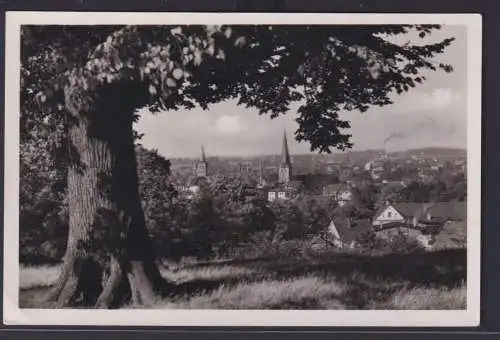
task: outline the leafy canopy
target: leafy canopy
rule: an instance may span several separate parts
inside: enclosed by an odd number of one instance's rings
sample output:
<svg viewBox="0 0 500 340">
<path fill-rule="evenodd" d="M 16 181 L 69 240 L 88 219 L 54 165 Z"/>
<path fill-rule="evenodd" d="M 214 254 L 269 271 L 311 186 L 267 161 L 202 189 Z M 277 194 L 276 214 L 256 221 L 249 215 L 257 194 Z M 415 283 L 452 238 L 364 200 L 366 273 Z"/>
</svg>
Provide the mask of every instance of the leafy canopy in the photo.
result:
<svg viewBox="0 0 500 340">
<path fill-rule="evenodd" d="M 452 42 L 452 38 L 429 44 L 396 44 L 391 37 L 416 31 L 420 38 L 424 38 L 440 27 L 436 25 L 334 26 L 275 26 L 269 25 L 202 26 L 23 26 L 22 31 L 22 51 L 21 96 L 25 124 L 63 117 L 68 105 L 63 89 L 70 87 L 79 89 L 78 95 L 90 96 L 107 84 L 128 84 L 139 85 L 134 105 L 137 109 L 146 107 L 155 112 L 166 110 L 189 109 L 199 106 L 205 109 L 211 104 L 236 97 L 240 105 L 257 108 L 260 114 L 269 114 L 273 118 L 288 111 L 293 102 L 299 102 L 297 122 L 300 126 L 295 134 L 296 139 L 310 141 L 312 150 L 329 153 L 332 148 L 344 149 L 351 147 L 348 121 L 339 118 L 339 112 L 355 110 L 363 112 L 373 105 L 383 106 L 391 103 L 390 96 L 392 92 L 402 93 L 422 82 L 421 71 L 442 69 L 449 72 L 452 66 L 437 63 L 432 58 L 442 52 Z"/>
</svg>

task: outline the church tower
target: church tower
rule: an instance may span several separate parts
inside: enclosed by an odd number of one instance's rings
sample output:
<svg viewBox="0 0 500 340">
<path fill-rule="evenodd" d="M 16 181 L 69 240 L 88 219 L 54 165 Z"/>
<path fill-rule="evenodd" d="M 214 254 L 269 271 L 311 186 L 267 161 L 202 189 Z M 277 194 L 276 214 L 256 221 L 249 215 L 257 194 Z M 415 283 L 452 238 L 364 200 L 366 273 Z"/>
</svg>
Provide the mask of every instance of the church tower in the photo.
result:
<svg viewBox="0 0 500 340">
<path fill-rule="evenodd" d="M 287 184 L 286 183 L 290 182 L 292 174 L 292 169 L 290 159 L 286 135 L 286 134 L 285 130 L 283 133 L 283 141 L 282 148 L 281 161 L 278 170 L 278 182 Z"/>
<path fill-rule="evenodd" d="M 202 144 L 201 151 L 201 157 L 199 161 L 198 160 L 195 166 L 195 173 L 196 177 L 207 177 L 208 175 L 208 164 L 206 160 L 204 149 L 204 148 Z"/>
</svg>

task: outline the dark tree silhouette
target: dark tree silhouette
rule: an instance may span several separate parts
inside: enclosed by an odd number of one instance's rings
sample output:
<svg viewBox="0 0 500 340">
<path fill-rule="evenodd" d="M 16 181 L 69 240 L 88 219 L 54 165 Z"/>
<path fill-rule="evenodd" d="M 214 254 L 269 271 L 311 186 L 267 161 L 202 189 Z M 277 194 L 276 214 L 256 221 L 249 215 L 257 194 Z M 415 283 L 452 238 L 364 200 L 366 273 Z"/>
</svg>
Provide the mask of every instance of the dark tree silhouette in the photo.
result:
<svg viewBox="0 0 500 340">
<path fill-rule="evenodd" d="M 329 153 L 332 148 L 344 149 L 351 147 L 348 121 L 339 118 L 340 111 L 366 111 L 370 106 L 391 104 L 390 93 L 403 93 L 424 80 L 421 71 L 442 69 L 450 72 L 452 67 L 434 62 L 432 57 L 442 52 L 454 39 L 448 39 L 430 44 L 395 44 L 390 38 L 414 30 L 422 39 L 440 27 L 435 25 L 339 26 L 253 26 L 23 26 L 21 44 L 21 73 L 22 133 L 49 120 L 54 124 L 63 124 L 67 133 L 65 142 L 60 145 L 67 161 L 68 179 L 69 234 L 62 272 L 51 297 L 57 306 L 83 304 L 106 308 L 130 301 L 145 305 L 153 303 L 158 294 L 174 292 L 174 286 L 163 279 L 155 262 L 139 194 L 135 153 L 133 123 L 137 118 L 137 110 L 145 107 L 154 112 L 202 107 L 235 97 L 240 105 L 257 108 L 261 114 L 270 114 L 271 118 L 287 112 L 292 102 L 301 102 L 297 114 L 298 130 L 294 133 L 297 141 L 310 141 L 312 150 Z M 95 253 L 105 251 L 109 258 L 105 263 L 95 263 Z"/>
</svg>

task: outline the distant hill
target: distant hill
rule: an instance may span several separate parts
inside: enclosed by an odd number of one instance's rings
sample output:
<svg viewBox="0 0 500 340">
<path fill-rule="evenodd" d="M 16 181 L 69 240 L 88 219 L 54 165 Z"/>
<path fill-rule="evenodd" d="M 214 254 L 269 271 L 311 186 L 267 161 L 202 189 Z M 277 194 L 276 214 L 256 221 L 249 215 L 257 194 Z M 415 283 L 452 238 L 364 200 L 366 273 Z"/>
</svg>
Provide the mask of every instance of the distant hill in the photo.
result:
<svg viewBox="0 0 500 340">
<path fill-rule="evenodd" d="M 466 150 L 458 148 L 438 147 L 428 147 L 424 148 L 413 149 L 393 151 L 388 151 L 388 154 L 392 155 L 411 156 L 413 155 L 418 156 L 466 156 Z M 359 158 L 372 157 L 384 154 L 384 150 L 380 149 L 367 149 L 365 150 L 348 150 L 344 152 L 336 152 L 326 156 L 332 158 L 345 158 L 346 156 Z M 315 153 L 314 153 L 300 155 L 294 154 L 294 156 L 303 156 L 318 155 Z"/>
<path fill-rule="evenodd" d="M 366 150 L 351 150 L 343 152 L 337 152 L 330 154 L 307 153 L 299 154 L 292 154 L 293 160 L 300 160 L 305 159 L 309 160 L 321 158 L 329 160 L 343 161 L 344 160 L 367 160 L 379 157 L 383 155 L 384 151 L 380 149 L 368 149 Z M 428 147 L 424 148 L 388 152 L 388 154 L 397 157 L 408 157 L 412 156 L 425 157 L 434 157 L 438 158 L 447 157 L 466 157 L 466 149 L 438 147 Z M 279 154 L 274 155 L 252 156 L 224 156 L 212 156 L 208 157 L 208 161 L 212 164 L 222 162 L 233 162 L 248 161 L 259 162 L 261 158 L 268 164 L 279 163 Z M 171 159 L 172 167 L 181 166 L 192 165 L 196 157 L 186 158 L 175 158 Z"/>
<path fill-rule="evenodd" d="M 394 152 L 389 153 L 395 156 L 408 157 L 412 156 L 427 157 L 434 157 L 438 158 L 447 157 L 466 157 L 466 149 L 453 148 L 431 147 L 426 148 L 414 149 L 409 150 Z"/>
</svg>

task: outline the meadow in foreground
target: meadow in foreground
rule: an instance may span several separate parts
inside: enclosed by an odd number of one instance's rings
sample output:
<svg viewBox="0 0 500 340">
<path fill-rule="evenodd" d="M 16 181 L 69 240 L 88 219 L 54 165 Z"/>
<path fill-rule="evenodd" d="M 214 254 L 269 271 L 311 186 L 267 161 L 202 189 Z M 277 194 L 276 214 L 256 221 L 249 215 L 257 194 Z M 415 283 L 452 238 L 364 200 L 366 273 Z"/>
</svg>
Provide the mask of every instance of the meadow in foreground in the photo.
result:
<svg viewBox="0 0 500 340">
<path fill-rule="evenodd" d="M 174 298 L 157 301 L 155 308 L 206 309 L 466 309 L 466 281 L 465 248 L 412 254 L 397 254 L 381 256 L 363 256 L 351 254 L 324 254 L 318 257 L 266 258 L 204 262 L 170 263 L 163 266 L 162 274 L 177 284 L 178 290 Z M 20 308 L 51 308 L 41 301 L 57 277 L 59 266 L 41 266 L 37 267 L 20 267 Z M 128 308 L 141 308 L 141 306 L 128 306 Z"/>
</svg>

